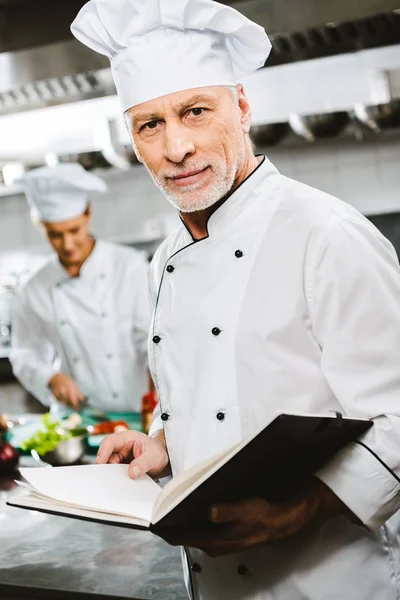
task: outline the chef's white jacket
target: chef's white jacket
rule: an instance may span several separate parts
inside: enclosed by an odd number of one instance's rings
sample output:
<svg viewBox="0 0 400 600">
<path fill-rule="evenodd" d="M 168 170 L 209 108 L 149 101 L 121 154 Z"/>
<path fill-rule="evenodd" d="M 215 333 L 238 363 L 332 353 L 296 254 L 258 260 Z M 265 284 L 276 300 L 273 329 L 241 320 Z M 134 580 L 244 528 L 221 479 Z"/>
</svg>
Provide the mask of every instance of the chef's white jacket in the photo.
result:
<svg viewBox="0 0 400 600">
<path fill-rule="evenodd" d="M 14 373 L 24 386 L 44 404 L 49 404 L 50 395 L 47 383 L 55 373 L 61 372 L 73 378 L 90 403 L 99 408 L 117 411 L 136 411 L 140 409 L 141 397 L 148 387 L 147 368 L 147 340 L 150 320 L 148 296 L 148 266 L 141 254 L 132 249 L 102 241 L 96 241 L 95 247 L 81 268 L 79 277 L 71 278 L 54 255 L 17 293 L 13 308 L 11 361 Z"/>
<path fill-rule="evenodd" d="M 400 475 L 400 271 L 394 248 L 356 209 L 324 193 L 283 176 L 265 159 L 208 221 L 208 237 L 195 242 L 183 225 L 161 245 L 153 260 L 149 279 L 155 311 L 149 340 L 150 364 L 160 400 L 151 432 L 164 428 L 172 469 L 175 474 L 236 443 L 268 421 L 277 411 L 324 414 L 337 410 L 348 416 L 374 419 L 374 427 L 357 442 L 349 445 L 317 474 L 366 526 L 356 525 L 343 517 L 333 518 L 316 531 L 291 540 L 215 559 L 191 548 L 186 573 L 190 593 L 199 600 L 398 600 L 400 596 L 400 543 L 399 539 Z"/>
</svg>

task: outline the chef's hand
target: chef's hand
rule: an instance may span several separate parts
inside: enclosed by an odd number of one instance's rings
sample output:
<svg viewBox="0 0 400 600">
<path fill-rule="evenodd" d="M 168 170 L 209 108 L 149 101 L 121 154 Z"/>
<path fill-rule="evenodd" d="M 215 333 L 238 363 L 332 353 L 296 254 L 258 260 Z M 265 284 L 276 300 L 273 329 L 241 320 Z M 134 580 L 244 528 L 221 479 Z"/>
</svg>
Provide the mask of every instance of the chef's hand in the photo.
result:
<svg viewBox="0 0 400 600">
<path fill-rule="evenodd" d="M 169 459 L 166 447 L 164 433 L 161 431 L 157 432 L 153 437 L 149 437 L 143 433 L 136 431 L 125 431 L 127 432 L 116 433 L 109 436 L 102 441 L 97 455 L 96 463 L 100 464 L 113 463 L 128 463 L 129 467 L 128 472 L 130 477 L 134 479 L 146 473 L 154 477 L 161 477 L 168 474 L 169 464 Z"/>
<path fill-rule="evenodd" d="M 221 556 L 268 543 L 288 539 L 305 530 L 317 526 L 336 514 L 351 514 L 349 510 L 330 489 L 317 479 L 314 479 L 309 489 L 296 501 L 284 503 L 272 503 L 260 498 L 253 498 L 230 504 L 221 504 L 212 506 L 209 512 L 209 525 L 191 529 L 185 526 L 181 529 L 162 530 L 153 531 L 171 545 L 186 546 L 199 549 L 212 557 Z"/>
<path fill-rule="evenodd" d="M 84 401 L 84 397 L 75 381 L 71 378 L 61 373 L 57 373 L 49 380 L 48 385 L 52 393 L 56 399 L 65 404 L 71 406 L 76 410 L 79 410 L 79 403 Z"/>
</svg>

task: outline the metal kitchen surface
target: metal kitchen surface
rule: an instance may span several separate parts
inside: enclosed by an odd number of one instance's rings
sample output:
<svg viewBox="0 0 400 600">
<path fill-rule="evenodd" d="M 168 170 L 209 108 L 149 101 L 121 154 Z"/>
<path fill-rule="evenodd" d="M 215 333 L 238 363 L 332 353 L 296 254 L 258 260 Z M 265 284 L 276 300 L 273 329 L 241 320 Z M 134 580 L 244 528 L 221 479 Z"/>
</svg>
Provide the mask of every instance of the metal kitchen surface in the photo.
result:
<svg viewBox="0 0 400 600">
<path fill-rule="evenodd" d="M 182 600 L 187 598 L 184 583 L 179 549 L 171 547 L 151 533 L 86 522 L 8 507 L 5 502 L 18 492 L 12 476 L 7 478 L 2 476 L 0 483 L 0 599 L 19 597 L 31 600 L 40 600 L 44 598 L 73 600 L 82 598 L 96 600 L 126 598 L 141 600 Z M 23 458 L 24 466 L 31 466 L 30 458 Z"/>
</svg>

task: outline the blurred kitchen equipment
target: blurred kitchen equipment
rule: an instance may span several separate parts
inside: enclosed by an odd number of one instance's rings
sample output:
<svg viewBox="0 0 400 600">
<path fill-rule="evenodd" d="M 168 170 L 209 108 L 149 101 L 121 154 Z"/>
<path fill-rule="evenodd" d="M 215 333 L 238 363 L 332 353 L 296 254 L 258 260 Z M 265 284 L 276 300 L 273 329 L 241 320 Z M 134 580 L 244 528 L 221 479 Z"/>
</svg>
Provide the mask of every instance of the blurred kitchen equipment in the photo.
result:
<svg viewBox="0 0 400 600">
<path fill-rule="evenodd" d="M 40 456 L 41 461 L 49 464 L 53 466 L 65 466 L 74 464 L 84 457 L 87 449 L 87 439 L 88 435 L 86 430 L 82 430 L 82 433 L 60 443 L 52 450 Z"/>
<path fill-rule="evenodd" d="M 99 120 L 94 131 L 94 142 L 101 152 L 106 161 L 112 166 L 123 171 L 129 169 L 130 165 L 131 164 L 126 156 L 123 148 L 121 148 L 119 141 L 118 125 L 121 120 L 103 118 Z"/>
<path fill-rule="evenodd" d="M 318 114 L 304 116 L 292 113 L 289 117 L 289 124 L 295 134 L 311 143 L 321 138 L 329 138 L 334 137 L 341 133 L 349 123 L 350 118 L 347 112 L 339 111 L 338 112 Z"/>
<path fill-rule="evenodd" d="M 377 133 L 390 129 L 400 127 L 400 100 L 394 100 L 388 103 L 369 106 L 358 104 L 356 105 L 351 113 L 352 118 L 359 124 L 363 126 L 368 130 Z"/>
<path fill-rule="evenodd" d="M 270 124 L 256 125 L 252 126 L 250 132 L 250 137 L 253 143 L 258 147 L 274 145 L 278 143 L 290 132 L 290 128 L 288 122 L 279 122 Z"/>
<path fill-rule="evenodd" d="M 40 457 L 38 453 L 35 449 L 31 449 L 31 454 L 34 459 L 40 466 L 45 467 L 52 467 L 52 465 L 43 461 Z"/>
</svg>

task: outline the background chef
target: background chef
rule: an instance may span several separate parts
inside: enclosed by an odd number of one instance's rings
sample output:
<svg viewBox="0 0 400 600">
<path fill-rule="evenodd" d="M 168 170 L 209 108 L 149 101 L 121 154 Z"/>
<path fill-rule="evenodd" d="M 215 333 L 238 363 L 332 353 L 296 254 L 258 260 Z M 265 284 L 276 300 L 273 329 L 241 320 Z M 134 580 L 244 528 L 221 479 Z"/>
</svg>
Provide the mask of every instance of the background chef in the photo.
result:
<svg viewBox="0 0 400 600">
<path fill-rule="evenodd" d="M 74 34 L 91 48 L 108 55 L 137 156 L 182 216 L 182 226 L 162 244 L 153 261 L 150 279 L 154 310 L 150 346 L 151 369 L 159 395 L 159 406 L 150 438 L 134 431 L 112 436 L 101 445 L 99 463 L 134 459 L 129 469 L 132 478 L 146 471 L 157 476 L 170 466 L 174 475 L 242 439 L 278 411 L 325 413 L 334 410 L 374 420 L 374 427 L 359 442 L 350 445 L 319 473 L 302 495 L 285 505 L 271 504 L 260 498 L 210 508 L 210 529 L 193 522 L 193 529 L 168 533 L 167 542 L 189 546 L 184 561 L 190 595 L 203 600 L 374 600 L 400 597 L 399 560 L 400 455 L 400 272 L 395 252 L 387 240 L 356 210 L 332 197 L 282 176 L 265 157 L 254 157 L 249 142 L 251 111 L 239 79 L 263 64 L 271 48 L 264 31 L 231 8 L 208 0 L 93 0 L 84 6 L 73 25 Z"/>
<path fill-rule="evenodd" d="M 149 324 L 147 281 L 147 264 L 140 254 L 132 249 L 95 239 L 90 232 L 92 210 L 87 198 L 90 192 L 104 192 L 107 186 L 100 178 L 87 172 L 79 164 L 61 164 L 54 167 L 45 167 L 28 172 L 22 180 L 28 201 L 41 223 L 44 232 L 55 253 L 18 293 L 14 304 L 11 361 L 14 373 L 24 386 L 44 404 L 49 404 L 51 396 L 76 409 L 85 397 L 92 406 L 115 411 L 139 411 L 141 398 L 148 388 L 146 343 Z"/>
</svg>

